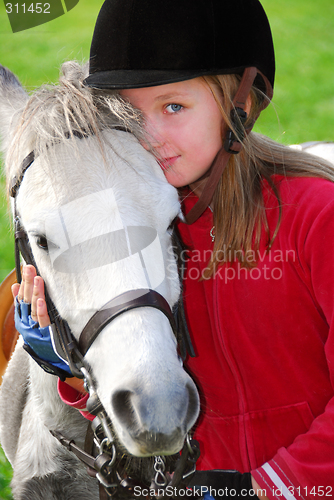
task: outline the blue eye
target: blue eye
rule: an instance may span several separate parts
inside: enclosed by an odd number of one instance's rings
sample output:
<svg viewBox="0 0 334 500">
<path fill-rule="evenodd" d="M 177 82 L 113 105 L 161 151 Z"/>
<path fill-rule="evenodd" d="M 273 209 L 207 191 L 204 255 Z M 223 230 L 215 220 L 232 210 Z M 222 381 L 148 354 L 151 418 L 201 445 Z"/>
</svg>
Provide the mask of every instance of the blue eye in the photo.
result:
<svg viewBox="0 0 334 500">
<path fill-rule="evenodd" d="M 172 113 L 175 113 L 180 111 L 183 107 L 182 105 L 176 104 L 171 104 L 166 107 L 166 110 Z"/>
</svg>

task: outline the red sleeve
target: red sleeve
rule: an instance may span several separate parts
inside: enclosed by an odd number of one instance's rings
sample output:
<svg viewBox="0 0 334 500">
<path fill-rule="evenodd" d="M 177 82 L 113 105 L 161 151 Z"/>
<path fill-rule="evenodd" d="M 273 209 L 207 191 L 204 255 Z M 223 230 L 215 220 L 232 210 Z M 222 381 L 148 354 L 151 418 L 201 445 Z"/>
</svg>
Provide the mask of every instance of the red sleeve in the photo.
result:
<svg viewBox="0 0 334 500">
<path fill-rule="evenodd" d="M 77 390 L 66 383 L 58 379 L 58 393 L 62 401 L 69 406 L 76 409 L 87 419 L 91 421 L 94 420 L 95 416 L 89 413 L 86 409 L 86 404 L 89 397 L 89 393 L 83 394 Z"/>
<path fill-rule="evenodd" d="M 280 448 L 274 458 L 262 466 L 251 472 L 254 478 L 270 499 L 317 498 L 322 497 L 326 499 L 334 497 L 334 397 L 328 403 L 324 412 L 314 420 L 308 432 L 298 436 L 288 448 Z M 332 387 L 334 387 L 334 317 L 333 313 L 334 305 L 334 204 L 331 188 L 322 192 L 314 192 L 315 199 L 310 203 L 316 207 L 306 211 L 301 215 L 300 224 L 309 224 L 304 241 L 300 243 L 300 262 L 310 280 L 315 305 L 328 324 L 329 328 L 328 337 L 323 339 L 325 355 Z M 322 209 L 319 209 L 320 198 L 330 200 L 327 204 L 322 201 Z"/>
</svg>

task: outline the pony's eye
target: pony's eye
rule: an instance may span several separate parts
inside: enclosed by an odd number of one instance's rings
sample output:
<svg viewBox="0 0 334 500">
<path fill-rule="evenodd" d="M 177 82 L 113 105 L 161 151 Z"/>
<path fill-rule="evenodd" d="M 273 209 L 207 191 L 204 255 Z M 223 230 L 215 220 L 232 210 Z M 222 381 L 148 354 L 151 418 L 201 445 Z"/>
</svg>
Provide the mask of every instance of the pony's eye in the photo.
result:
<svg viewBox="0 0 334 500">
<path fill-rule="evenodd" d="M 176 104 L 171 104 L 166 107 L 166 111 L 168 111 L 170 113 L 176 113 L 180 111 L 183 107 L 182 105 Z"/>
<path fill-rule="evenodd" d="M 55 244 L 43 234 L 35 234 L 37 233 L 31 235 L 34 237 L 34 238 L 36 245 L 42 250 L 46 252 L 51 252 L 57 249 L 59 249 L 59 247 Z"/>
<path fill-rule="evenodd" d="M 36 240 L 37 246 L 43 250 L 47 251 L 48 249 L 48 244 L 47 240 L 45 236 L 38 236 Z"/>
</svg>

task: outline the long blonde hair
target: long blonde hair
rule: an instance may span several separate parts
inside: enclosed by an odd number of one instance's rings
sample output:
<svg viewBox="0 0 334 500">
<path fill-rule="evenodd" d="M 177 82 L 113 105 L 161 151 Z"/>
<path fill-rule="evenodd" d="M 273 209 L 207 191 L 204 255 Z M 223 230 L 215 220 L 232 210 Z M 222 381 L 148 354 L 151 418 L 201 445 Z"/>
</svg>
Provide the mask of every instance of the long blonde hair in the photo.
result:
<svg viewBox="0 0 334 500">
<path fill-rule="evenodd" d="M 212 203 L 214 217 L 215 233 L 214 252 L 203 277 L 208 278 L 213 275 L 219 265 L 237 260 L 246 268 L 254 267 L 256 263 L 243 258 L 250 250 L 257 256 L 263 227 L 266 231 L 267 243 L 267 250 L 269 251 L 279 229 L 282 213 L 280 194 L 272 178 L 274 174 L 299 177 L 320 177 L 334 182 L 334 168 L 324 160 L 301 151 L 295 150 L 275 142 L 264 136 L 252 132 L 245 138 L 243 150 L 237 155 L 232 155 L 216 189 Z M 225 111 L 231 109 L 232 100 L 237 90 L 240 79 L 238 75 L 203 76 L 205 81 L 209 86 L 227 124 L 236 133 L 230 120 L 230 114 Z M 265 212 L 265 208 L 262 193 L 263 180 L 268 182 L 277 199 L 279 208 L 279 219 L 274 232 L 270 234 Z M 251 93 L 252 105 L 245 128 L 254 122 L 258 114 L 261 104 L 266 97 L 258 88 L 253 87 Z"/>
</svg>

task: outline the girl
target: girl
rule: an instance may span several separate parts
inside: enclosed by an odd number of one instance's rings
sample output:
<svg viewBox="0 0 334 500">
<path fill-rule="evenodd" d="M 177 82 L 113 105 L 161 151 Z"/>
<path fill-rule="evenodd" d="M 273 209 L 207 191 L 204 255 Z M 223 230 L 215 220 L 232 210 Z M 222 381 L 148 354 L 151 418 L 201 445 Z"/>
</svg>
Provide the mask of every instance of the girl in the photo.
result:
<svg viewBox="0 0 334 500">
<path fill-rule="evenodd" d="M 208 484 L 216 489 L 216 496 L 252 496 L 252 487 L 258 496 L 285 499 L 332 496 L 334 492 L 334 390 L 333 306 L 334 288 L 334 172 L 325 162 L 275 143 L 250 131 L 259 114 L 270 102 L 274 80 L 274 52 L 269 24 L 259 0 L 106 0 L 98 17 L 91 48 L 90 75 L 84 83 L 100 92 L 115 89 L 143 114 L 148 139 L 144 147 L 153 148 L 168 181 L 180 190 L 185 219 L 178 227 L 187 249 L 187 272 L 184 283 L 184 295 L 187 318 L 197 356 L 186 364 L 202 394 L 202 410 L 195 434 L 201 445 L 200 469 L 213 472 L 199 473 L 192 484 Z M 32 302 L 32 316 L 43 327 L 49 324 L 43 294 L 43 283 L 32 267 L 27 267 L 21 287 L 13 289 L 27 302 Z"/>
</svg>

